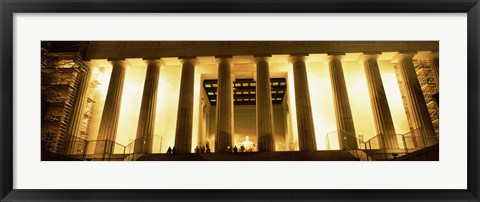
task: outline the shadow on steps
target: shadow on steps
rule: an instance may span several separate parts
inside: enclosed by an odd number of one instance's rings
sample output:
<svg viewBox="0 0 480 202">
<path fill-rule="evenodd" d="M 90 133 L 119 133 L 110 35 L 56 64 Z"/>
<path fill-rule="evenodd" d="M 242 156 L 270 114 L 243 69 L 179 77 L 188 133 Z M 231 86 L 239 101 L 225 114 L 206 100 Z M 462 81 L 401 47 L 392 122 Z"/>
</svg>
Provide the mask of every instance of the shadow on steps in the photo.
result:
<svg viewBox="0 0 480 202">
<path fill-rule="evenodd" d="M 137 160 L 140 161 L 359 161 L 355 157 L 346 151 L 338 150 L 334 151 L 296 151 L 274 152 L 255 152 L 233 153 L 222 153 L 200 154 L 190 153 L 192 154 L 175 154 L 171 155 L 163 154 L 152 154 L 143 156 Z"/>
</svg>

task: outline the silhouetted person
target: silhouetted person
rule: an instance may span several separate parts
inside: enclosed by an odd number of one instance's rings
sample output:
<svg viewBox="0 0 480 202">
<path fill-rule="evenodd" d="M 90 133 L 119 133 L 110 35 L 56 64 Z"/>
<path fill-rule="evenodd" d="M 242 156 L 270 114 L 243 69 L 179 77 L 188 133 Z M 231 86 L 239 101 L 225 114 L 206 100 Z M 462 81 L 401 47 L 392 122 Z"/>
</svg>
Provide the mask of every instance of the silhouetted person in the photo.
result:
<svg viewBox="0 0 480 202">
<path fill-rule="evenodd" d="M 233 152 L 236 153 L 237 153 L 238 149 L 236 146 L 236 144 L 233 149 Z"/>
<path fill-rule="evenodd" d="M 208 143 L 207 146 L 206 153 L 209 154 L 211 153 L 211 150 L 209 146 L 208 147 Z"/>
<path fill-rule="evenodd" d="M 397 153 L 392 153 L 393 158 L 395 158 L 399 157 L 399 154 Z"/>
<path fill-rule="evenodd" d="M 172 150 L 172 154 L 176 154 L 176 150 L 175 145 Z"/>
<path fill-rule="evenodd" d="M 205 148 L 206 147 L 202 146 L 200 148 L 200 153 L 203 153 L 201 154 L 205 153 Z"/>
<path fill-rule="evenodd" d="M 167 154 L 172 154 L 172 150 L 170 146 L 169 145 L 167 152 Z"/>
<path fill-rule="evenodd" d="M 195 147 L 194 152 L 198 154 L 199 152 L 200 154 L 200 150 L 198 146 L 196 146 L 196 149 Z"/>
<path fill-rule="evenodd" d="M 242 145 L 240 148 L 240 152 L 245 152 L 245 147 Z"/>
</svg>

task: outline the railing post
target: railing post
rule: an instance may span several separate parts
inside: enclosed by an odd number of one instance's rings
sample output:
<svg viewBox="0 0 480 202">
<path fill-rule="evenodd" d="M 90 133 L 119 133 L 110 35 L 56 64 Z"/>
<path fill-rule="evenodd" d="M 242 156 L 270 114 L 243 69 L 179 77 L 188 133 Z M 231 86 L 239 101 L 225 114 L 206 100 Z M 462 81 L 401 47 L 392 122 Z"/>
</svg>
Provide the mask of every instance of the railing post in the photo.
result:
<svg viewBox="0 0 480 202">
<path fill-rule="evenodd" d="M 416 148 L 418 147 L 418 143 L 416 133 L 417 130 L 411 130 L 410 133 L 412 137 L 413 147 Z"/>
<path fill-rule="evenodd" d="M 327 142 L 326 147 L 327 145 L 327 150 L 330 150 L 330 144 L 329 139 L 329 135 L 327 132 L 326 139 L 326 144 Z"/>
<path fill-rule="evenodd" d="M 108 146 L 107 149 L 109 151 L 108 156 L 108 161 L 112 160 L 111 159 L 112 147 L 110 146 L 112 146 L 110 141 L 107 141 Z"/>
<path fill-rule="evenodd" d="M 105 161 L 105 154 L 107 146 L 107 140 L 104 140 L 104 148 L 102 154 L 102 161 Z"/>
<path fill-rule="evenodd" d="M 112 158 L 112 154 L 114 153 L 114 145 L 115 143 L 112 139 L 109 144 L 110 148 L 109 146 L 109 160 L 110 162 Z"/>
<path fill-rule="evenodd" d="M 381 149 L 383 152 L 385 159 L 388 159 L 388 155 L 386 149 L 387 149 L 385 143 L 384 135 L 381 133 L 379 134 L 381 143 Z"/>
<path fill-rule="evenodd" d="M 135 156 L 135 149 L 136 151 L 135 147 L 136 147 L 138 143 L 137 144 L 138 139 L 135 139 L 134 141 L 132 153 L 132 162 L 134 160 Z"/>
<path fill-rule="evenodd" d="M 110 152 L 111 150 L 109 157 L 110 157 L 109 161 L 111 161 L 112 157 L 112 154 L 114 158 L 115 156 L 115 150 L 116 142 L 115 141 L 111 141 L 110 146 L 111 144 Z"/>
<path fill-rule="evenodd" d="M 85 160 L 86 159 L 86 155 L 88 147 L 88 145 L 89 141 L 87 140 L 85 140 L 85 144 L 84 149 L 82 160 Z"/>
<path fill-rule="evenodd" d="M 408 154 L 408 150 L 405 138 L 405 135 L 401 135 L 402 137 L 402 139 L 404 147 L 405 153 Z"/>
<path fill-rule="evenodd" d="M 423 148 L 429 147 L 428 146 L 428 139 L 426 138 L 429 138 L 425 135 L 422 135 L 424 140 L 424 147 Z M 424 128 L 422 128 L 423 132 L 423 134 L 427 134 Z"/>
<path fill-rule="evenodd" d="M 125 162 L 126 155 L 125 151 L 126 153 L 126 145 L 124 148 L 123 155 L 123 159 Z M 127 144 L 127 146 L 128 146 L 128 145 Z"/>
<path fill-rule="evenodd" d="M 160 137 L 160 141 L 159 150 L 160 155 L 162 152 L 161 148 L 162 150 L 163 137 Z"/>
</svg>

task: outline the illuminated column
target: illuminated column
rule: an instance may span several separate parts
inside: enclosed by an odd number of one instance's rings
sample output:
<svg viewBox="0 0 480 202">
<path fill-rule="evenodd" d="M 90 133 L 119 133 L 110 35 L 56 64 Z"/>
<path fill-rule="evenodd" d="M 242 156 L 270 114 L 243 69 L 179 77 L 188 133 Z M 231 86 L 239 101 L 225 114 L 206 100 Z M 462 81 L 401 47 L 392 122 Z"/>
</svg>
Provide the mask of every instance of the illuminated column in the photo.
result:
<svg viewBox="0 0 480 202">
<path fill-rule="evenodd" d="M 195 57 L 183 57 L 185 58 L 180 58 L 183 64 L 182 69 L 178 110 L 176 127 L 175 142 L 175 146 L 177 153 L 191 153 L 192 137 L 192 132 L 193 110 L 194 88 L 194 80 L 196 60 Z"/>
<path fill-rule="evenodd" d="M 284 125 L 286 136 L 286 142 L 285 140 L 286 147 L 286 151 L 294 151 L 293 135 L 291 131 L 291 127 L 289 125 L 289 111 L 288 107 L 285 102 L 285 104 L 282 104 L 283 109 Z M 286 98 L 289 95 L 285 95 Z"/>
<path fill-rule="evenodd" d="M 206 103 L 208 102 L 208 99 L 201 98 L 201 106 L 200 115 L 201 119 L 200 123 L 198 139 L 197 144 L 197 146 L 203 146 L 207 143 L 208 137 L 208 123 L 209 111 L 209 107 Z M 199 91 L 202 93 L 204 93 L 203 89 Z M 203 78 L 202 81 L 199 83 L 203 83 Z"/>
<path fill-rule="evenodd" d="M 232 87 L 231 66 L 232 59 L 231 55 L 226 57 L 217 57 L 218 69 L 218 79 L 216 113 L 216 123 L 215 152 L 218 153 L 226 152 L 227 148 L 232 145 L 233 121 L 233 91 Z"/>
<path fill-rule="evenodd" d="M 256 68 L 256 116 L 258 143 L 258 152 L 275 151 L 274 131 L 273 120 L 273 113 L 271 93 L 270 76 L 268 58 L 272 56 L 264 55 L 262 56 L 255 56 Z"/>
<path fill-rule="evenodd" d="M 435 132 L 433 126 L 421 87 L 414 67 L 412 60 L 417 51 L 410 51 L 408 52 L 399 52 L 394 59 L 394 63 L 398 63 L 398 70 L 400 79 L 403 81 L 403 86 L 405 90 L 407 106 L 409 106 L 410 111 L 412 119 L 411 118 L 412 123 L 410 124 L 415 128 L 413 129 L 418 129 L 420 141 L 424 146 L 428 146 L 436 144 L 435 136 Z"/>
<path fill-rule="evenodd" d="M 291 54 L 290 60 L 293 66 L 294 87 L 295 91 L 296 112 L 297 116 L 297 125 L 298 131 L 299 151 L 313 151 L 317 150 L 312 114 L 310 99 L 306 67 L 306 62 L 305 62 L 307 54 L 301 54 L 295 55 Z"/>
<path fill-rule="evenodd" d="M 357 144 L 355 131 L 354 124 L 349 101 L 341 60 L 345 54 L 344 53 L 340 54 L 329 54 L 328 56 L 330 77 L 331 79 L 333 96 L 335 108 L 336 122 L 338 132 L 338 136 L 340 145 L 340 149 L 345 149 L 345 145 L 346 146 L 351 149 L 357 149 Z"/>
<path fill-rule="evenodd" d="M 439 54 L 438 50 L 434 51 L 431 51 L 431 53 L 429 59 L 431 66 L 432 72 L 433 70 L 433 75 L 437 83 L 438 86 L 439 84 Z"/>
<path fill-rule="evenodd" d="M 154 136 L 154 129 L 157 99 L 160 70 L 162 63 L 160 59 L 155 59 L 144 59 L 147 64 L 147 71 L 145 80 L 144 84 L 143 93 L 140 111 L 136 137 L 134 149 L 135 153 L 152 153 L 153 140 Z"/>
<path fill-rule="evenodd" d="M 87 98 L 87 94 L 91 78 L 92 68 L 89 62 L 86 62 L 88 65 L 87 69 L 79 74 L 79 79 L 77 85 L 76 92 L 72 107 L 70 114 L 64 141 L 64 150 L 63 150 L 65 154 L 74 154 L 74 145 L 72 141 L 76 141 L 76 137 L 78 136 L 80 132 L 85 109 L 85 105 Z"/>
<path fill-rule="evenodd" d="M 98 135 L 97 140 L 99 140 L 96 145 L 95 154 L 111 154 L 114 148 L 113 148 L 116 137 L 117 129 L 122 98 L 123 86 L 124 88 L 125 71 L 126 65 L 124 60 L 110 60 L 113 66 L 110 80 L 107 94 L 103 111 Z"/>
<path fill-rule="evenodd" d="M 370 100 L 373 113 L 373 116 L 377 134 L 382 135 L 380 139 L 382 141 L 381 145 L 385 148 L 399 148 L 395 130 L 384 87 L 382 81 L 377 61 L 378 56 L 382 53 L 379 52 L 375 53 L 371 52 L 369 53 L 364 53 L 363 60 L 366 76 L 366 78 L 370 96 Z"/>
</svg>

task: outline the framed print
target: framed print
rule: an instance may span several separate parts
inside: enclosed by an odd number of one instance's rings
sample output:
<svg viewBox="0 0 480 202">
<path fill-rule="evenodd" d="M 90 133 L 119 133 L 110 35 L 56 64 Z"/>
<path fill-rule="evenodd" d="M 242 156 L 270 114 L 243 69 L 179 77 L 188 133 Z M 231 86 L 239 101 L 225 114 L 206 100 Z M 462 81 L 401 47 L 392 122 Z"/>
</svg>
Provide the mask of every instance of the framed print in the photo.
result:
<svg viewBox="0 0 480 202">
<path fill-rule="evenodd" d="M 59 201 L 80 200 L 172 201 L 219 200 L 224 201 L 319 200 L 358 201 L 381 200 L 411 201 L 424 200 L 478 201 L 478 46 L 478 1 L 423 1 L 401 2 L 347 1 L 331 2 L 320 1 L 289 1 L 228 2 L 212 1 L 94 1 L 88 2 L 2 1 L 2 74 L 1 201 Z"/>
</svg>

